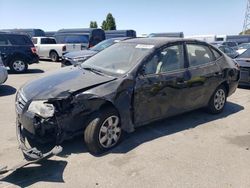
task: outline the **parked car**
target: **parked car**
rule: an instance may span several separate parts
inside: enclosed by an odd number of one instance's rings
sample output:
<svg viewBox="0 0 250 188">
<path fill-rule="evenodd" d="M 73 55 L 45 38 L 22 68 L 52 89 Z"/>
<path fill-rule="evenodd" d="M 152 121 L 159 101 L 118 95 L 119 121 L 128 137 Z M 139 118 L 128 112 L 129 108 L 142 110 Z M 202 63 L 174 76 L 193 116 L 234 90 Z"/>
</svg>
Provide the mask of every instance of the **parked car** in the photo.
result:
<svg viewBox="0 0 250 188">
<path fill-rule="evenodd" d="M 8 73 L 7 70 L 2 61 L 1 54 L 0 57 L 0 84 L 2 84 L 6 81 L 8 77 Z"/>
<path fill-rule="evenodd" d="M 250 86 L 250 48 L 248 49 L 243 53 L 238 56 L 237 56 L 235 60 L 236 60 L 240 68 L 240 79 L 239 84 L 241 85 Z"/>
<path fill-rule="evenodd" d="M 250 43 L 243 43 L 239 45 L 238 48 L 237 52 L 240 54 L 241 54 L 246 51 L 246 50 L 250 48 Z"/>
<path fill-rule="evenodd" d="M 229 41 L 214 41 L 216 42 L 212 42 L 211 44 L 216 45 L 221 45 L 229 47 L 236 51 L 237 49 L 238 51 L 238 43 L 237 42 Z"/>
<path fill-rule="evenodd" d="M 136 36 L 136 31 L 132 30 L 107 30 L 106 32 L 105 30 L 105 35 L 106 39 L 121 37 L 126 37 L 135 38 Z"/>
<path fill-rule="evenodd" d="M 12 72 L 18 73 L 22 73 L 27 71 L 28 67 L 28 65 L 39 62 L 39 58 L 37 54 L 36 53 L 36 49 L 33 44 L 31 40 L 27 35 L 23 34 L 18 34 L 6 33 L 2 32 L 1 34 L 0 32 L 0 49 L 4 65 L 9 67 Z"/>
<path fill-rule="evenodd" d="M 94 46 L 105 39 L 105 34 L 103 30 L 101 29 L 96 29 L 88 28 L 86 29 L 62 29 L 56 32 L 55 35 L 55 36 L 57 43 L 61 44 L 72 43 L 78 43 L 82 45 L 82 49 L 84 49 L 89 48 Z"/>
<path fill-rule="evenodd" d="M 239 53 L 230 47 L 223 45 L 213 45 L 216 47 L 226 54 L 227 55 L 232 58 L 234 58 L 239 55 Z"/>
<path fill-rule="evenodd" d="M 118 37 L 120 38 L 115 38 L 107 39 L 99 43 L 95 46 L 91 48 L 84 50 L 67 53 L 64 55 L 63 55 L 61 63 L 61 67 L 69 66 L 71 65 L 75 65 L 83 62 L 97 53 L 114 44 L 115 43 L 119 42 L 123 40 L 130 39 L 127 37 Z"/>
<path fill-rule="evenodd" d="M 37 150 L 33 148 L 28 150 L 24 144 L 25 140 L 30 143 L 41 142 L 41 143 L 52 142 L 59 143 L 76 135 L 83 134 L 87 148 L 92 154 L 98 154 L 111 148 L 118 144 L 123 132 L 133 132 L 135 128 L 149 123 L 158 120 L 199 108 L 205 107 L 212 113 L 217 114 L 223 111 L 227 98 L 234 93 L 238 85 L 239 71 L 233 60 L 209 44 L 192 40 L 161 38 L 136 38 L 119 42 L 100 52 L 79 65 L 66 67 L 54 73 L 32 81 L 21 87 L 16 96 L 17 126 L 17 136 L 23 152 L 26 157 L 35 159 L 34 155 Z"/>
<path fill-rule="evenodd" d="M 54 37 L 56 32 L 57 31 L 45 31 L 45 36 L 48 37 Z"/>
<path fill-rule="evenodd" d="M 0 31 L 5 31 L 18 34 L 25 34 L 29 36 L 30 37 L 34 37 L 45 36 L 45 32 L 41 29 L 3 29 Z"/>
<path fill-rule="evenodd" d="M 36 48 L 38 54 L 40 58 L 49 58 L 54 62 L 60 61 L 59 60 L 59 58 L 61 58 L 63 54 L 69 52 L 73 51 L 77 51 L 81 50 L 81 44 L 57 44 L 55 38 L 51 37 L 33 37 L 32 40 Z"/>
<path fill-rule="evenodd" d="M 182 32 L 169 32 L 165 33 L 152 33 L 148 35 L 149 38 L 154 37 L 167 37 L 180 38 L 184 38 L 184 33 Z"/>
</svg>

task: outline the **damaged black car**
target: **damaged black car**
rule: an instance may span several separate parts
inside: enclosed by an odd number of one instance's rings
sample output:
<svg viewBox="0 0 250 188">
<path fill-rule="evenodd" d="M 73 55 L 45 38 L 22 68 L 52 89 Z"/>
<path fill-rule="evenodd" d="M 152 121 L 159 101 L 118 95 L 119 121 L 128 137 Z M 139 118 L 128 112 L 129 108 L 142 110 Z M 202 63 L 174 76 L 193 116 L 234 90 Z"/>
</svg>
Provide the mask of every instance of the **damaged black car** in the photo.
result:
<svg viewBox="0 0 250 188">
<path fill-rule="evenodd" d="M 26 157 L 32 158 L 31 153 L 36 155 L 37 150 L 31 150 L 23 146 L 24 141 L 39 143 L 53 142 L 57 145 L 80 134 L 84 136 L 85 143 L 89 151 L 94 154 L 99 154 L 113 147 L 119 143 L 123 132 L 133 132 L 135 128 L 167 117 L 204 107 L 214 114 L 222 112 L 225 105 L 227 97 L 234 93 L 238 85 L 239 71 L 233 60 L 214 47 L 204 42 L 193 40 L 166 38 L 137 38 L 119 42 L 104 50 L 77 66 L 71 66 L 32 81 L 24 85 L 18 92 L 16 96 L 17 132 L 19 142 Z"/>
</svg>

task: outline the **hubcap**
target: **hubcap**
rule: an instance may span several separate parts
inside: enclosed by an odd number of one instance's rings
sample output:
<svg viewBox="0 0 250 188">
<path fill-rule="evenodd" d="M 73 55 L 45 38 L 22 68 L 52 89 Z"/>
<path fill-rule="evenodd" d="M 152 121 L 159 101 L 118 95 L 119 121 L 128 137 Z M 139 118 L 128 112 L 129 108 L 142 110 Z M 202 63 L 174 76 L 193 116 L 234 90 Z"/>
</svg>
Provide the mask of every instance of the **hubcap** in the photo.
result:
<svg viewBox="0 0 250 188">
<path fill-rule="evenodd" d="M 13 65 L 14 70 L 20 72 L 24 70 L 25 68 L 25 63 L 23 61 L 19 60 L 18 60 L 14 62 Z"/>
<path fill-rule="evenodd" d="M 58 56 L 54 53 L 51 54 L 51 59 L 54 61 L 56 61 L 57 57 Z"/>
<path fill-rule="evenodd" d="M 104 121 L 100 129 L 99 136 L 99 141 L 103 148 L 109 148 L 113 146 L 118 142 L 121 135 L 121 129 L 119 126 L 119 117 L 115 116 L 110 116 Z"/>
<path fill-rule="evenodd" d="M 219 91 L 218 89 L 214 97 L 214 105 L 216 109 L 217 110 L 221 110 L 224 106 L 226 97 L 225 93 L 223 89 L 219 89 Z"/>
</svg>

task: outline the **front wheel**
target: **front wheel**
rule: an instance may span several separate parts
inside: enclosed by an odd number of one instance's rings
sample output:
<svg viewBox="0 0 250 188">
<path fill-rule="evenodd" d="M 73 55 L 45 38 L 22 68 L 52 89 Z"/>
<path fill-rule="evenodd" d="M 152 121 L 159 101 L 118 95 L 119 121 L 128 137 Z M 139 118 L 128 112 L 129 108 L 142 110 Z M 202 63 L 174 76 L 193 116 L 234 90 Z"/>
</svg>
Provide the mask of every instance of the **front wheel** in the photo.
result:
<svg viewBox="0 0 250 188">
<path fill-rule="evenodd" d="M 207 107 L 209 112 L 213 114 L 217 114 L 222 112 L 225 106 L 227 98 L 227 93 L 225 87 L 222 85 L 218 87 L 213 94 L 209 102 L 208 107 Z"/>
<path fill-rule="evenodd" d="M 120 119 L 118 113 L 113 109 L 108 108 L 96 114 L 95 115 L 90 122 L 86 128 L 84 134 L 84 139 L 87 147 L 91 154 L 99 154 L 104 152 L 112 148 L 118 144 L 120 142 L 121 138 L 122 130 L 120 124 Z"/>
</svg>

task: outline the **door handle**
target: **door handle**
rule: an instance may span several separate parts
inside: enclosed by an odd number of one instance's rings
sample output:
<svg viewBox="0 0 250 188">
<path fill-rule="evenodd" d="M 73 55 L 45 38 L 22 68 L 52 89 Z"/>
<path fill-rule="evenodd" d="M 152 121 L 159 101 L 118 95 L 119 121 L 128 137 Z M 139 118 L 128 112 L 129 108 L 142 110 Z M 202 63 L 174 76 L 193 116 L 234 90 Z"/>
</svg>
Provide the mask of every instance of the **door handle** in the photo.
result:
<svg viewBox="0 0 250 188">
<path fill-rule="evenodd" d="M 222 72 L 215 72 L 214 75 L 217 76 L 221 76 L 222 74 Z"/>
</svg>

